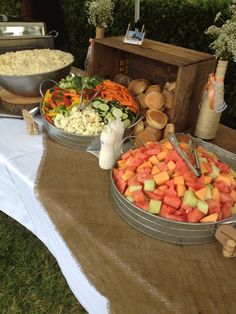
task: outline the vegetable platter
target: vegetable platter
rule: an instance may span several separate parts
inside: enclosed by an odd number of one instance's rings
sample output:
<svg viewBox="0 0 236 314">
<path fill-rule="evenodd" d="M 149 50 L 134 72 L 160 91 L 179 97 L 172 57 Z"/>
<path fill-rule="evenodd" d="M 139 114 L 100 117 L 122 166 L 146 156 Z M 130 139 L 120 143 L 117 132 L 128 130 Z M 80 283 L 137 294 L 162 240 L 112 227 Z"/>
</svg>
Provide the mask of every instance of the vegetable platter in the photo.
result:
<svg viewBox="0 0 236 314">
<path fill-rule="evenodd" d="M 236 224 L 236 174 L 235 170 L 236 156 L 212 144 L 190 137 L 198 144 L 197 152 L 200 160 L 201 174 L 199 178 L 193 174 L 167 139 L 161 142 L 150 142 L 142 147 L 129 150 L 120 156 L 111 172 L 111 191 L 113 204 L 115 209 L 127 223 L 149 236 L 169 242 L 183 244 L 200 244 L 214 241 L 217 227 L 221 224 Z M 193 156 L 189 153 L 189 142 L 180 142 L 180 146 L 193 164 Z"/>
<path fill-rule="evenodd" d="M 132 126 L 138 117 L 139 109 L 136 101 L 133 96 L 129 93 L 128 89 L 122 85 L 96 76 L 92 77 L 69 75 L 63 79 L 56 85 L 46 91 L 43 98 L 40 108 L 44 123 L 49 136 L 61 144 L 68 147 L 82 150 L 95 151 L 100 151 L 100 135 L 104 127 L 117 118 L 120 118 L 124 125 L 126 130 L 124 135 L 128 135 L 132 131 Z"/>
</svg>

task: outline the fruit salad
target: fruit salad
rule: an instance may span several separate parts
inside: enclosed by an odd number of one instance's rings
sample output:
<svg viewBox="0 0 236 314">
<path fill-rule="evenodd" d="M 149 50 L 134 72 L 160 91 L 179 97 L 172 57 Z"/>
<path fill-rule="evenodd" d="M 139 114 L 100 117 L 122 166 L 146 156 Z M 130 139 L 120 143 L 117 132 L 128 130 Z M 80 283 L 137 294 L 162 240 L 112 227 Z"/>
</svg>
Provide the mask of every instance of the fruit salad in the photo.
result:
<svg viewBox="0 0 236 314">
<path fill-rule="evenodd" d="M 230 217 L 236 213 L 236 172 L 232 169 L 224 162 L 219 159 L 217 155 L 200 146 L 196 149 L 200 162 L 202 177 L 196 177 L 169 142 L 167 140 L 162 143 L 158 142 L 149 142 L 145 146 L 130 150 L 122 155 L 113 169 L 113 176 L 116 187 L 125 198 L 132 204 L 149 213 L 165 218 L 181 222 L 198 223 L 213 223 Z M 190 151 L 188 144 L 183 142 L 179 144 L 182 149 L 188 157 L 191 163 L 194 164 L 194 159 Z"/>
</svg>

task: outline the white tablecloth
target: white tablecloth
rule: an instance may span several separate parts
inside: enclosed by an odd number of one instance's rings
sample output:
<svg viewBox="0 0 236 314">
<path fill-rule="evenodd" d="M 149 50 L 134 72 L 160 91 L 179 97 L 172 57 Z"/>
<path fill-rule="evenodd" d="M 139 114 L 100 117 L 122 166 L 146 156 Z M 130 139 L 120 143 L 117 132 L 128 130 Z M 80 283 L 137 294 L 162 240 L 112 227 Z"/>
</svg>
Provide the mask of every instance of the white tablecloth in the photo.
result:
<svg viewBox="0 0 236 314">
<path fill-rule="evenodd" d="M 36 119 L 40 126 L 40 135 L 34 136 L 27 135 L 25 122 L 22 120 L 0 118 L 0 209 L 23 225 L 37 236 L 48 248 L 57 260 L 62 272 L 66 279 L 70 288 L 83 307 L 90 313 L 95 313 L 102 314 L 108 312 L 108 301 L 94 287 L 90 285 L 77 262 L 72 255 L 69 249 L 38 200 L 34 193 L 34 184 L 43 151 L 42 136 L 42 122 L 40 118 Z"/>
</svg>

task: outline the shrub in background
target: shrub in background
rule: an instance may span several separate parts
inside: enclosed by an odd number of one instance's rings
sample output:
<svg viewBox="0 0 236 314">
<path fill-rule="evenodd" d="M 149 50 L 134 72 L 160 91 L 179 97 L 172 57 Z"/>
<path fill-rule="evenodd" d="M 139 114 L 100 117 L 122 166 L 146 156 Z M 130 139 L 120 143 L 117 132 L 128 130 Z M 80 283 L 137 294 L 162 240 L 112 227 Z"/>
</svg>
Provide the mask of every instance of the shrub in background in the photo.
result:
<svg viewBox="0 0 236 314">
<path fill-rule="evenodd" d="M 205 30 L 214 23 L 214 19 L 218 11 L 226 9 L 232 0 L 141 0 L 140 23 L 145 25 L 145 30 L 147 38 L 164 42 L 196 50 L 213 53 L 209 48 L 210 38 L 205 34 Z M 66 25 L 69 36 L 68 41 L 68 50 L 76 57 L 75 65 L 83 69 L 90 37 L 92 39 L 95 35 L 94 27 L 88 24 L 87 15 L 85 5 L 86 0 L 60 0 L 63 7 Z M 107 36 L 124 35 L 128 24 L 134 22 L 134 0 L 113 0 L 115 5 L 114 10 L 114 20 L 112 26 L 107 29 Z M 236 128 L 236 89 L 235 85 L 236 77 L 236 64 L 230 61 L 225 80 L 225 97 L 228 108 L 224 113 L 222 117 L 224 123 Z M 17 0 L 0 0 L 0 13 L 19 14 L 21 5 L 21 1 Z"/>
</svg>

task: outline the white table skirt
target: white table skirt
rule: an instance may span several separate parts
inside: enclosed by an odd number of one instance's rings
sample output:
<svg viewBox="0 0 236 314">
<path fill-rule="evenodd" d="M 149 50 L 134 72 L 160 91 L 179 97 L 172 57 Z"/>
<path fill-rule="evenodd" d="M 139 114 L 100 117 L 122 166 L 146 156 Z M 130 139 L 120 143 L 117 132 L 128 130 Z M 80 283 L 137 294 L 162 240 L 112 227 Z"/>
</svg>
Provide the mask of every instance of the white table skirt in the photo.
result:
<svg viewBox="0 0 236 314">
<path fill-rule="evenodd" d="M 9 119 L 0 119 L 0 210 L 10 216 L 23 225 L 37 236 L 47 247 L 57 260 L 62 272 L 65 277 L 70 288 L 82 306 L 90 313 L 97 313 L 99 314 L 108 313 L 108 300 L 99 293 L 88 281 L 74 257 L 39 201 L 36 198 L 34 191 L 34 184 L 43 151 L 42 136 L 42 122 L 40 118 L 37 118 L 40 128 L 40 135 L 34 136 L 28 135 L 26 131 L 26 125 L 23 120 Z"/>
</svg>

